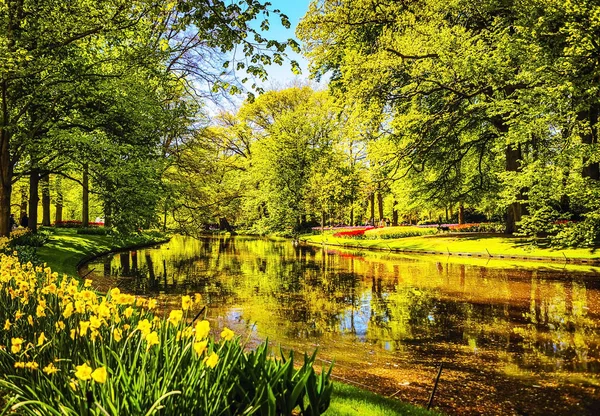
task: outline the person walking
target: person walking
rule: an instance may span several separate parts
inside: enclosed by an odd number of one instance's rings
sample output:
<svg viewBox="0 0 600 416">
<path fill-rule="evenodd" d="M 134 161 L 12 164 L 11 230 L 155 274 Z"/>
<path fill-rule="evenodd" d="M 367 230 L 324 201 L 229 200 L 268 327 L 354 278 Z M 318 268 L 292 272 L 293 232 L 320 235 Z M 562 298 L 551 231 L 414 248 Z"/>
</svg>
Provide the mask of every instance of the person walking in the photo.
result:
<svg viewBox="0 0 600 416">
<path fill-rule="evenodd" d="M 24 213 L 20 221 L 20 225 L 25 228 L 29 227 L 28 226 L 28 217 L 26 213 Z"/>
</svg>

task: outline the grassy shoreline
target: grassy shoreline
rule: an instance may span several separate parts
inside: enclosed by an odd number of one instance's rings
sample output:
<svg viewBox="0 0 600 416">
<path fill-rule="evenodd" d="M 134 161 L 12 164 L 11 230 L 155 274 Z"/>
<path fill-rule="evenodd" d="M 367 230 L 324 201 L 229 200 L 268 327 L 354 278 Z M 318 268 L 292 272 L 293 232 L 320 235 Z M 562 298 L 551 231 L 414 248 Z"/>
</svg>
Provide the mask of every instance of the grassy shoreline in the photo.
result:
<svg viewBox="0 0 600 416">
<path fill-rule="evenodd" d="M 37 254 L 41 261 L 46 263 L 52 270 L 61 274 L 65 273 L 69 275 L 77 276 L 78 267 L 83 262 L 91 259 L 97 256 L 103 255 L 115 251 L 137 247 L 150 246 L 166 242 L 170 239 L 165 235 L 157 235 L 145 234 L 117 239 L 113 237 L 104 235 L 99 235 L 77 234 L 74 229 L 56 229 L 51 236 L 49 241 L 43 246 L 37 249 Z"/>
<path fill-rule="evenodd" d="M 323 234 L 305 234 L 300 237 L 300 241 L 311 244 L 338 246 L 348 248 L 389 251 L 402 253 L 433 254 L 451 256 L 528 260 L 551 262 L 583 264 L 600 264 L 600 251 L 593 249 L 554 249 L 529 246 L 524 239 L 494 234 L 481 234 L 467 233 L 426 235 L 392 239 L 358 239 L 335 237 L 330 233 Z"/>
</svg>

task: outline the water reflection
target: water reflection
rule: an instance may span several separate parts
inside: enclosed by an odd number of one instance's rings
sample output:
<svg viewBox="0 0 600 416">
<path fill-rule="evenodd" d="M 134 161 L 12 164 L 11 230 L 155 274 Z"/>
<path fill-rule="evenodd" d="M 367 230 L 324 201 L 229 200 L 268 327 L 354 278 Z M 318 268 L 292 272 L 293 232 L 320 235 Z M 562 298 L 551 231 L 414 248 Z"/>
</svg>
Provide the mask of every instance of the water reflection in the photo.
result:
<svg viewBox="0 0 600 416">
<path fill-rule="evenodd" d="M 209 307 L 211 319 L 239 328 L 248 328 L 257 339 L 268 338 L 292 347 L 310 349 L 319 344 L 326 355 L 339 361 L 375 361 L 377 357 L 402 357 L 409 360 L 456 360 L 459 355 L 475 361 L 469 365 L 475 368 L 491 361 L 496 371 L 503 371 L 510 376 L 566 372 L 579 375 L 593 384 L 600 369 L 599 361 L 600 281 L 595 273 L 574 273 L 540 269 L 522 270 L 495 268 L 389 255 L 342 252 L 316 247 L 248 238 L 219 238 L 198 240 L 176 236 L 170 243 L 159 248 L 127 252 L 102 258 L 88 266 L 95 269 L 93 280 L 102 287 L 117 286 L 134 294 L 169 295 L 198 292 Z"/>
</svg>

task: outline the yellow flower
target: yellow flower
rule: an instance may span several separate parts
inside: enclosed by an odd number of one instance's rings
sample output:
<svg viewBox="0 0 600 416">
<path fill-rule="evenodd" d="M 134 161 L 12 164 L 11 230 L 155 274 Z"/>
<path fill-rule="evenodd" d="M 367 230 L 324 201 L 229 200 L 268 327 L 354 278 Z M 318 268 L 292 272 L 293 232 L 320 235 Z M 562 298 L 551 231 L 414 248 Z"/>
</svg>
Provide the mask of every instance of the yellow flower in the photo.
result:
<svg viewBox="0 0 600 416">
<path fill-rule="evenodd" d="M 91 377 L 92 372 L 92 368 L 86 363 L 83 364 L 79 366 L 76 366 L 76 370 L 75 375 L 78 379 L 85 381 L 90 379 Z"/>
<path fill-rule="evenodd" d="M 15 368 L 19 368 L 23 369 L 25 368 L 25 364 L 27 363 L 24 362 L 15 362 L 14 367 Z"/>
<path fill-rule="evenodd" d="M 24 314 L 19 309 L 15 314 L 15 321 L 19 320 Z"/>
<path fill-rule="evenodd" d="M 34 325 L 34 321 L 32 316 L 30 315 L 28 315 L 27 319 L 30 326 L 33 326 Z"/>
<path fill-rule="evenodd" d="M 209 341 L 202 341 L 194 342 L 193 347 L 195 351 L 198 355 L 201 355 L 206 349 L 208 342 Z"/>
<path fill-rule="evenodd" d="M 69 302 L 65 307 L 62 314 L 65 319 L 67 319 L 72 315 L 74 308 L 72 302 Z"/>
<path fill-rule="evenodd" d="M 213 368 L 217 365 L 219 358 L 217 354 L 213 352 L 210 356 L 204 358 L 203 363 L 207 366 L 211 368 Z"/>
<path fill-rule="evenodd" d="M 130 318 L 131 314 L 132 316 L 133 311 L 134 311 L 132 307 L 129 307 L 125 309 L 124 313 L 123 313 L 126 318 Z"/>
<path fill-rule="evenodd" d="M 25 365 L 26 368 L 33 370 L 37 370 L 39 368 L 39 364 L 36 362 L 30 361 L 32 362 L 27 362 Z"/>
<path fill-rule="evenodd" d="M 87 335 L 87 332 L 90 325 L 90 322 L 88 321 L 80 321 L 80 326 L 79 333 L 82 337 Z"/>
<path fill-rule="evenodd" d="M 122 338 L 122 331 L 118 328 L 114 328 L 113 333 L 113 337 L 116 342 L 120 342 L 120 341 Z"/>
<path fill-rule="evenodd" d="M 144 299 L 140 297 L 135 299 L 135 305 L 138 307 L 143 307 L 145 303 L 145 301 Z"/>
<path fill-rule="evenodd" d="M 200 304 L 202 301 L 202 295 L 198 293 L 194 294 L 194 301 L 196 304 Z"/>
<path fill-rule="evenodd" d="M 42 317 L 46 316 L 45 312 L 44 311 L 44 307 L 42 305 L 38 305 L 36 309 L 36 317 Z"/>
<path fill-rule="evenodd" d="M 75 303 L 75 311 L 80 314 L 86 313 L 85 312 L 85 302 L 82 300 L 76 300 Z"/>
<path fill-rule="evenodd" d="M 107 378 L 107 371 L 105 367 L 99 367 L 91 373 L 91 375 L 92 379 L 98 383 L 105 383 Z"/>
<path fill-rule="evenodd" d="M 109 292 L 112 298 L 118 297 L 117 296 L 121 293 L 119 288 L 114 288 L 109 291 Z"/>
<path fill-rule="evenodd" d="M 91 316 L 90 319 L 90 327 L 93 329 L 98 329 L 102 325 L 102 321 L 99 318 L 95 316 Z"/>
<path fill-rule="evenodd" d="M 4 330 L 6 331 L 9 331 L 11 326 L 10 320 L 8 319 L 7 318 L 4 326 Z"/>
<path fill-rule="evenodd" d="M 183 311 L 187 311 L 191 307 L 192 303 L 191 297 L 189 296 L 182 296 L 182 309 Z"/>
<path fill-rule="evenodd" d="M 181 310 L 172 310 L 170 313 L 168 320 L 170 322 L 175 326 L 177 326 L 182 319 L 183 315 L 183 311 Z"/>
<path fill-rule="evenodd" d="M 37 346 L 42 346 L 47 339 L 45 336 L 44 332 L 42 332 L 39 337 L 38 340 Z"/>
<path fill-rule="evenodd" d="M 69 384 L 70 388 L 74 391 L 76 391 L 78 386 L 77 385 L 76 381 L 73 379 L 72 378 L 69 382 Z"/>
<path fill-rule="evenodd" d="M 198 339 L 202 339 L 207 338 L 210 332 L 210 325 L 209 321 L 205 320 L 202 320 L 197 323 L 195 327 L 196 334 L 196 338 Z"/>
<path fill-rule="evenodd" d="M 74 340 L 75 339 L 76 331 L 75 329 L 71 329 L 70 332 L 70 338 Z"/>
<path fill-rule="evenodd" d="M 220 335 L 222 339 L 226 341 L 230 341 L 234 336 L 235 335 L 234 332 L 229 329 L 225 327 L 221 333 Z"/>
<path fill-rule="evenodd" d="M 50 375 L 55 373 L 59 371 L 58 368 L 55 367 L 53 363 L 51 363 L 44 367 L 42 371 L 47 374 Z"/>
<path fill-rule="evenodd" d="M 157 304 L 157 300 L 155 299 L 150 299 L 148 302 L 147 308 L 151 310 L 156 308 Z"/>
<path fill-rule="evenodd" d="M 142 334 L 142 338 L 145 338 L 150 332 L 152 328 L 152 325 L 146 318 L 138 323 L 137 329 L 139 329 Z"/>
<path fill-rule="evenodd" d="M 146 336 L 147 348 L 149 348 L 154 345 L 159 344 L 159 338 L 157 332 L 153 331 L 154 332 L 151 332 Z"/>
<path fill-rule="evenodd" d="M 84 287 L 86 288 L 91 287 L 92 283 L 92 280 L 90 279 L 85 279 Z"/>
<path fill-rule="evenodd" d="M 21 349 L 22 343 L 25 341 L 21 338 L 12 338 L 11 341 L 11 350 L 13 354 L 14 354 L 18 353 Z"/>
<path fill-rule="evenodd" d="M 65 325 L 64 321 L 57 321 L 55 325 L 58 332 L 65 329 Z"/>
</svg>

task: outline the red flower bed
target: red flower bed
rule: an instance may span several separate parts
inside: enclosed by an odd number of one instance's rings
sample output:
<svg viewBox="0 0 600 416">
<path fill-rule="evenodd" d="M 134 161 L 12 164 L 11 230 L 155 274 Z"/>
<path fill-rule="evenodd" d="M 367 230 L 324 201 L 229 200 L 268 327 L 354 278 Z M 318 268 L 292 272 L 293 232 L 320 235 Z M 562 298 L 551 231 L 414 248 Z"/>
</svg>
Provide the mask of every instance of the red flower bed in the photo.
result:
<svg viewBox="0 0 600 416">
<path fill-rule="evenodd" d="M 345 231 L 341 231 L 334 234 L 333 233 L 333 237 L 352 238 L 354 238 L 364 236 L 365 231 L 375 228 L 377 227 L 375 227 L 369 226 L 371 227 L 364 227 L 364 228 Z"/>
<path fill-rule="evenodd" d="M 451 230 L 456 231 L 471 230 L 471 229 L 476 227 L 480 227 L 480 223 L 468 223 L 466 224 L 462 224 L 450 225 L 448 228 Z"/>
<path fill-rule="evenodd" d="M 55 223 L 54 225 L 55 227 L 64 228 L 78 228 L 82 227 L 82 221 L 76 220 L 68 220 L 64 221 L 60 221 Z M 104 223 L 100 222 L 89 222 L 89 227 L 95 227 L 104 226 Z"/>
</svg>

